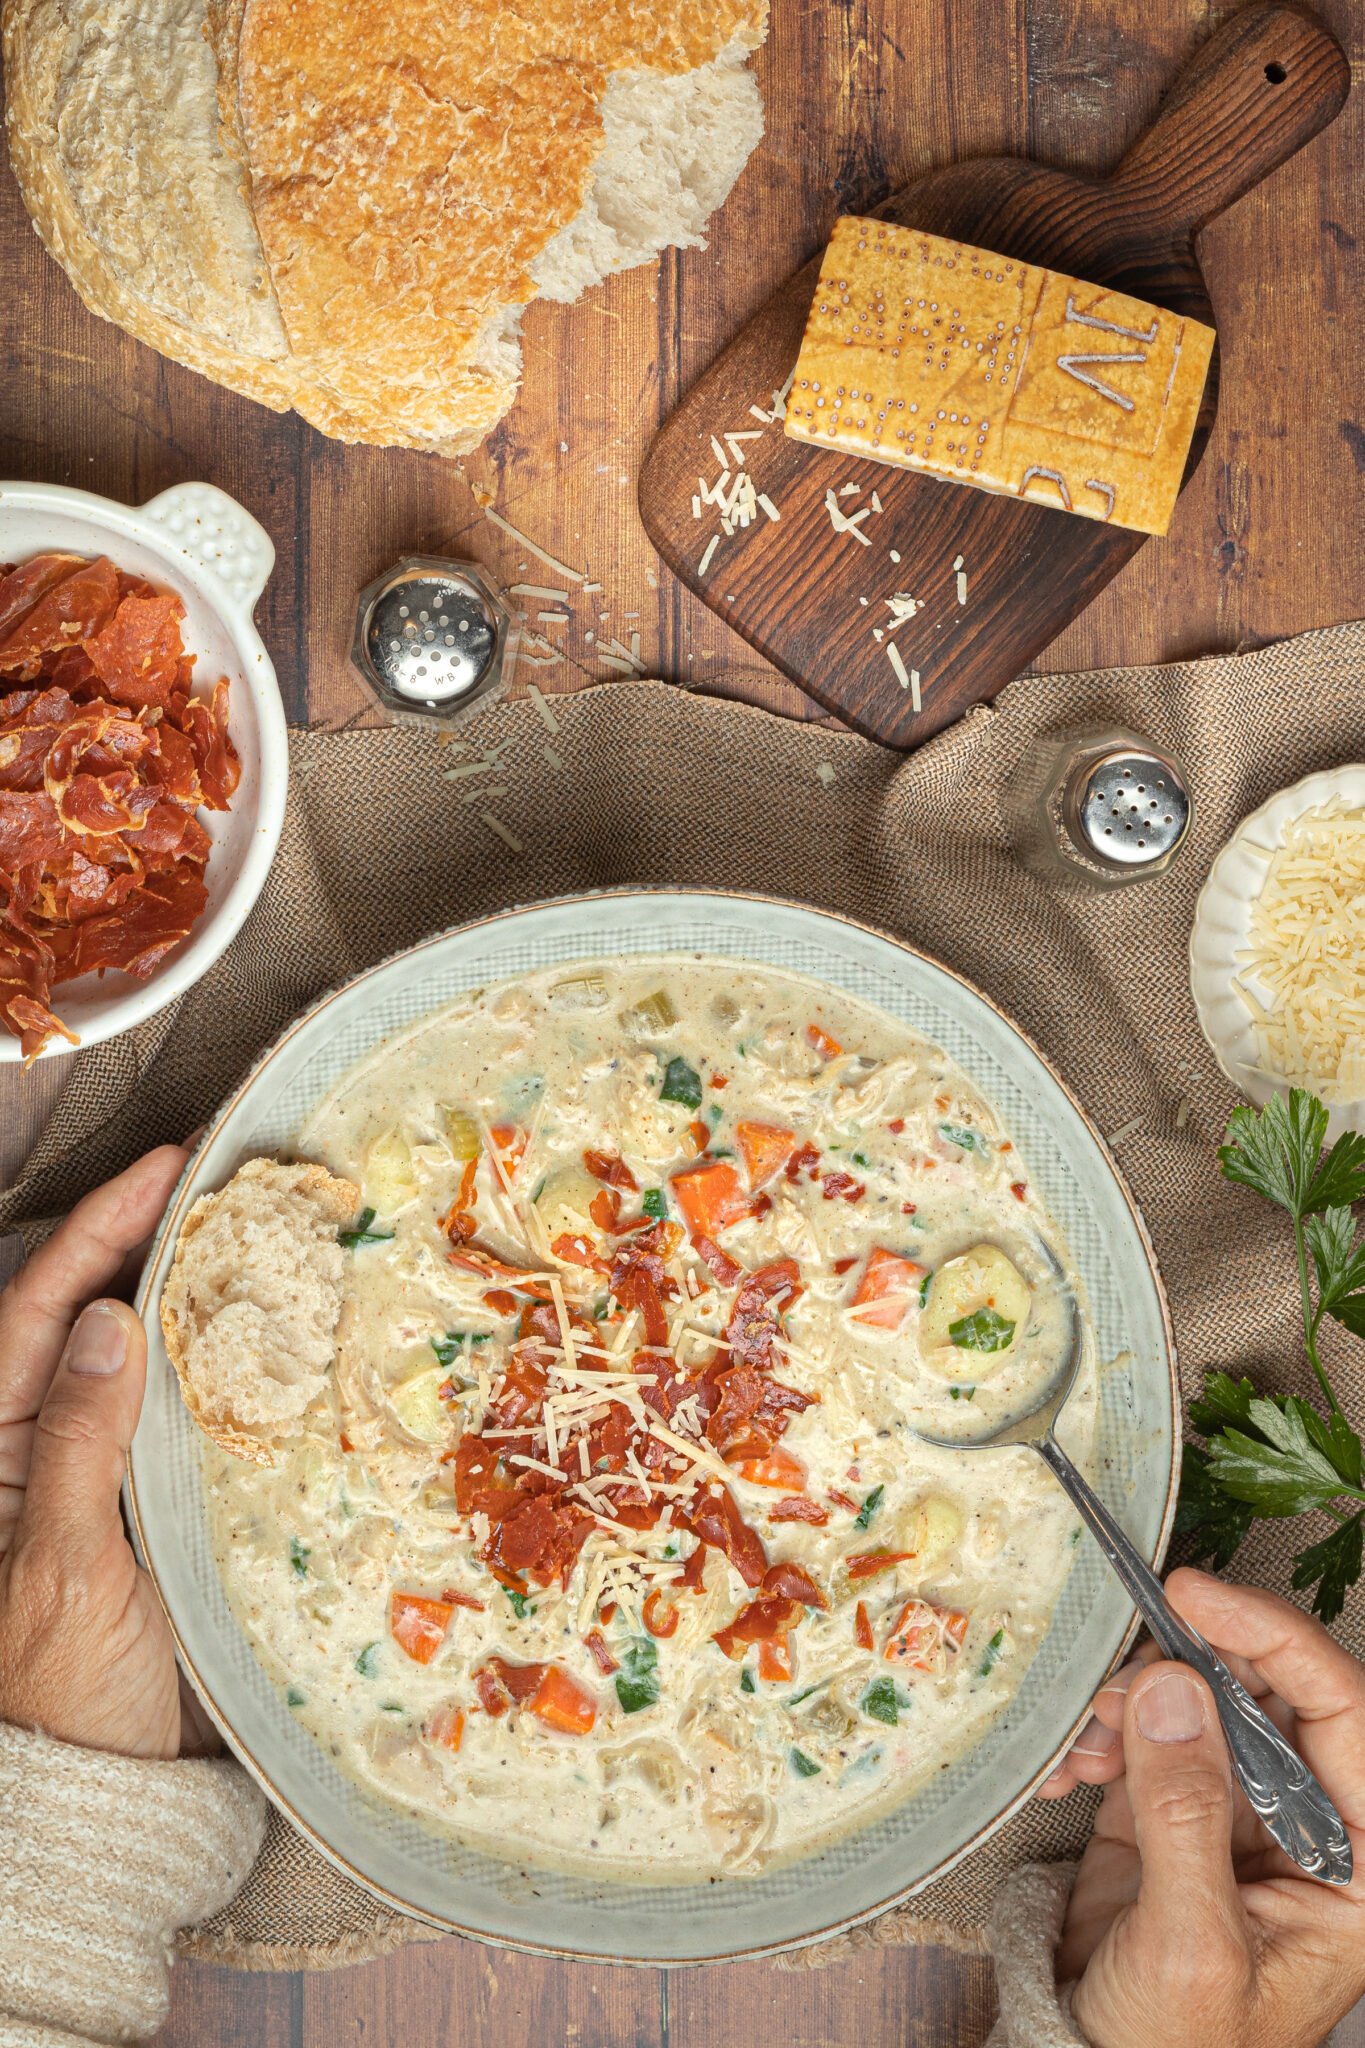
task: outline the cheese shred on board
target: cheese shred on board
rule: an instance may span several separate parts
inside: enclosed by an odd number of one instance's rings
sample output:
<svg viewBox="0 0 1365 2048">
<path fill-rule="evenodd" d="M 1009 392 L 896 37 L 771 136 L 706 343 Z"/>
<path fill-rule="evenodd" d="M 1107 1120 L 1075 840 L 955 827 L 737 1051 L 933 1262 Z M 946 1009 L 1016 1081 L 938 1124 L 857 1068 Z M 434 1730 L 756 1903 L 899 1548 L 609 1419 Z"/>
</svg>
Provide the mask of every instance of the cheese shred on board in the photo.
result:
<svg viewBox="0 0 1365 2048">
<path fill-rule="evenodd" d="M 1235 984 L 1252 1014 L 1259 1065 L 1295 1085 L 1311 1088 L 1329 1103 L 1353 1101 L 1365 1094 L 1365 811 L 1337 801 L 1292 820 L 1271 856 L 1263 887 L 1252 905 L 1248 946 L 1235 955 L 1242 971 Z"/>
</svg>

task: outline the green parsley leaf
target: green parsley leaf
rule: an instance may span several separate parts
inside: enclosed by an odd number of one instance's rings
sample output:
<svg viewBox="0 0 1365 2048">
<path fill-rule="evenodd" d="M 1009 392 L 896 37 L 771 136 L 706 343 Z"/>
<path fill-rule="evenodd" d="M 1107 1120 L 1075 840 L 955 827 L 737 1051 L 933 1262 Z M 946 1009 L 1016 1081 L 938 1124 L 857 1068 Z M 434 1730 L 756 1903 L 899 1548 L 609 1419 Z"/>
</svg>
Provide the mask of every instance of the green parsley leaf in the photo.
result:
<svg viewBox="0 0 1365 2048">
<path fill-rule="evenodd" d="M 941 1136 L 948 1142 L 966 1151 L 974 1151 L 978 1149 L 979 1140 L 976 1132 L 967 1126 L 945 1122 L 939 1124 L 938 1129 Z"/>
<path fill-rule="evenodd" d="M 297 1536 L 291 1536 L 289 1548 L 290 1565 L 295 1575 L 301 1578 L 307 1576 L 310 1549 L 302 1545 Z"/>
<path fill-rule="evenodd" d="M 537 1184 L 531 1195 L 531 1200 L 533 1204 L 538 1201 L 547 1184 L 548 1176 L 543 1176 Z"/>
<path fill-rule="evenodd" d="M 1017 1325 L 1015 1321 L 1004 1318 L 992 1307 L 984 1307 L 951 1323 L 948 1331 L 950 1342 L 956 1347 L 983 1353 L 993 1353 L 1007 1348 L 1012 1343 Z"/>
<path fill-rule="evenodd" d="M 862 1153 L 856 1151 L 851 1155 L 853 1163 L 864 1169 L 868 1169 L 870 1165 L 868 1158 Z"/>
<path fill-rule="evenodd" d="M 657 1646 L 651 1638 L 640 1638 L 628 1645 L 622 1654 L 620 1670 L 616 1673 L 615 1684 L 619 1703 L 626 1714 L 634 1714 L 657 1703 L 660 1688 L 657 1667 Z"/>
<path fill-rule="evenodd" d="M 859 1703 L 862 1711 L 869 1716 L 889 1725 L 898 1724 L 900 1705 L 894 1680 L 889 1677 L 879 1677 L 871 1682 L 862 1695 Z"/>
<path fill-rule="evenodd" d="M 378 1675 L 377 1667 L 380 1644 L 375 1641 L 366 1645 L 355 1659 L 354 1668 L 363 1677 L 372 1678 Z"/>
<path fill-rule="evenodd" d="M 1320 1312 L 1331 1316 L 1358 1336 L 1365 1336 L 1365 1244 L 1354 1244 L 1354 1217 L 1350 1208 L 1334 1207 L 1306 1218 L 1304 1233 L 1318 1279 Z"/>
<path fill-rule="evenodd" d="M 706 1115 L 713 1127 L 718 1126 L 723 1117 L 723 1110 L 722 1105 L 713 1102 L 707 1106 Z"/>
<path fill-rule="evenodd" d="M 931 1284 L 934 1277 L 933 1273 L 927 1271 L 922 1280 L 919 1292 L 919 1306 L 923 1308 L 928 1300 Z"/>
<path fill-rule="evenodd" d="M 1227 1426 L 1234 1426 L 1253 1436 L 1260 1436 L 1250 1421 L 1250 1405 L 1255 1396 L 1255 1389 L 1251 1381 L 1244 1377 L 1235 1381 L 1224 1371 L 1206 1375 L 1204 1398 L 1190 1403 L 1190 1416 L 1193 1426 L 1202 1436 L 1211 1437 Z"/>
<path fill-rule="evenodd" d="M 1363 1558 L 1362 1521 L 1365 1509 L 1333 1530 L 1328 1538 L 1296 1555 L 1291 1583 L 1295 1591 L 1314 1586 L 1313 1609 L 1327 1625 L 1333 1622 L 1343 1610 L 1346 1592 L 1361 1576 Z"/>
<path fill-rule="evenodd" d="M 668 1061 L 660 1091 L 660 1100 L 678 1103 L 695 1111 L 701 1106 L 702 1088 L 699 1074 L 682 1056 L 675 1056 Z"/>
<path fill-rule="evenodd" d="M 536 1610 L 529 1603 L 529 1595 L 524 1592 L 507 1587 L 503 1587 L 515 1614 L 518 1619 L 526 1619 L 528 1614 L 533 1615 Z"/>
<path fill-rule="evenodd" d="M 739 1682 L 741 1691 L 752 1694 L 756 1691 L 754 1676 L 752 1670 L 746 1666 L 741 1670 Z"/>
<path fill-rule="evenodd" d="M 390 1714 L 402 1715 L 407 1711 L 401 1703 L 385 1702 L 380 1704 L 380 1711 Z"/>
<path fill-rule="evenodd" d="M 884 1485 L 878 1485 L 869 1494 L 864 1501 L 854 1523 L 855 1529 L 865 1531 L 870 1527 L 877 1513 L 883 1498 L 885 1490 Z"/>
<path fill-rule="evenodd" d="M 443 1337 L 430 1339 L 431 1347 L 440 1363 L 448 1368 L 454 1363 L 460 1348 L 467 1345 L 473 1347 L 491 1342 L 491 1333 L 479 1333 L 456 1331 L 446 1333 Z"/>
<path fill-rule="evenodd" d="M 789 1754 L 792 1767 L 798 1776 L 808 1778 L 820 1774 L 823 1767 L 798 1747 L 793 1747 Z"/>
<path fill-rule="evenodd" d="M 1342 1479 L 1330 1461 L 1311 1439 L 1300 1412 L 1307 1406 L 1290 1398 L 1282 1408 L 1273 1401 L 1258 1398 L 1250 1403 L 1250 1418 L 1267 1442 L 1230 1427 L 1211 1441 L 1210 1456 L 1213 1475 L 1223 1492 L 1250 1505 L 1260 1516 L 1287 1517 L 1326 1505 L 1342 1491 Z"/>
<path fill-rule="evenodd" d="M 1244 1104 L 1233 1111 L 1228 1124 L 1228 1143 L 1219 1149 L 1219 1164 L 1226 1178 L 1258 1192 L 1287 1211 L 1296 1221 L 1330 1208 L 1347 1207 L 1365 1197 L 1365 1135 L 1350 1132 L 1339 1138 L 1325 1157 L 1320 1159 L 1329 1121 L 1327 1108 L 1306 1090 L 1292 1089 L 1287 1101 L 1277 1093 L 1259 1113 Z"/>
<path fill-rule="evenodd" d="M 978 1671 L 978 1677 L 989 1677 L 998 1659 L 1006 1636 L 1003 1626 L 993 1634 L 986 1646 Z"/>
<path fill-rule="evenodd" d="M 393 1230 L 375 1230 L 371 1228 L 375 1220 L 376 1212 L 373 1207 L 367 1206 L 361 1210 L 355 1226 L 338 1232 L 337 1241 L 342 1247 L 351 1248 L 392 1240 L 395 1234 Z"/>
<path fill-rule="evenodd" d="M 974 1399 L 976 1388 L 975 1384 L 954 1384 L 949 1387 L 949 1397 L 955 1401 L 962 1399 L 970 1401 Z"/>
<path fill-rule="evenodd" d="M 297 1708 L 306 1703 L 306 1696 L 298 1687 L 290 1685 L 286 1693 L 286 1704 L 291 1708 Z"/>
<path fill-rule="evenodd" d="M 1181 1486 L 1174 1525 L 1175 1533 L 1193 1539 L 1195 1562 L 1210 1560 L 1215 1570 L 1222 1570 L 1230 1561 L 1247 1534 L 1255 1515 L 1252 1507 L 1223 1493 L 1214 1476 L 1209 1454 L 1188 1442 L 1183 1450 Z"/>
<path fill-rule="evenodd" d="M 664 1220 L 667 1216 L 667 1202 L 662 1188 L 651 1188 L 644 1191 L 641 1198 L 642 1213 L 656 1220 Z"/>
</svg>

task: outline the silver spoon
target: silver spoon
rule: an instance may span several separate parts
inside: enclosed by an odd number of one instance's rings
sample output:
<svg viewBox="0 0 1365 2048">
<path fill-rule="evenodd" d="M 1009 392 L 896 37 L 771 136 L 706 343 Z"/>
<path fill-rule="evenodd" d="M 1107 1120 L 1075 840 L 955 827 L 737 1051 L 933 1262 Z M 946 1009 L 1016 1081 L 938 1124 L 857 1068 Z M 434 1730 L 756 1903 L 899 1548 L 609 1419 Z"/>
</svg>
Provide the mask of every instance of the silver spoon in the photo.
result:
<svg viewBox="0 0 1365 2048">
<path fill-rule="evenodd" d="M 1306 1873 L 1332 1885 L 1349 1885 L 1353 1871 L 1352 1849 L 1341 1817 L 1309 1768 L 1203 1637 L 1176 1614 L 1156 1576 L 1055 1438 L 1054 1427 L 1074 1385 L 1082 1357 L 1080 1318 L 1072 1303 L 1070 1357 L 1032 1412 L 978 1438 L 944 1437 L 918 1432 L 925 1442 L 956 1450 L 1027 1444 L 1037 1450 L 1069 1496 L 1150 1629 L 1164 1656 L 1187 1663 L 1204 1678 L 1213 1693 L 1235 1774 L 1251 1806 L 1274 1841 Z"/>
</svg>

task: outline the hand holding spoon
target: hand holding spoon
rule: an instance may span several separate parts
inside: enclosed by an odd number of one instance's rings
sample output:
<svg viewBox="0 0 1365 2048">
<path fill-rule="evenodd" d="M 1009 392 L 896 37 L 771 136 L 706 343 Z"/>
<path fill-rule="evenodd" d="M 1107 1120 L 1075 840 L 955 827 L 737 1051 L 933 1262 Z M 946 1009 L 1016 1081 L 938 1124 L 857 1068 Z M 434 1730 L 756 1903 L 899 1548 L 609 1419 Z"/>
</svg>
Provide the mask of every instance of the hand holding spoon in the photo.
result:
<svg viewBox="0 0 1365 2048">
<path fill-rule="evenodd" d="M 1236 1777 L 1267 1832 L 1301 1870 L 1332 1885 L 1349 1885 L 1353 1868 L 1351 1847 L 1341 1817 L 1311 1771 L 1206 1640 L 1176 1614 L 1156 1576 L 1058 1442 L 1053 1431 L 1077 1378 L 1082 1356 L 1079 1317 L 1072 1308 L 1072 1339 L 1066 1364 L 1032 1411 L 976 1438 L 940 1437 L 921 1431 L 921 1440 L 955 1450 L 1021 1445 L 1035 1448 L 1064 1488 L 1146 1622 L 1164 1656 L 1186 1662 L 1208 1683 L 1215 1701 Z"/>
</svg>

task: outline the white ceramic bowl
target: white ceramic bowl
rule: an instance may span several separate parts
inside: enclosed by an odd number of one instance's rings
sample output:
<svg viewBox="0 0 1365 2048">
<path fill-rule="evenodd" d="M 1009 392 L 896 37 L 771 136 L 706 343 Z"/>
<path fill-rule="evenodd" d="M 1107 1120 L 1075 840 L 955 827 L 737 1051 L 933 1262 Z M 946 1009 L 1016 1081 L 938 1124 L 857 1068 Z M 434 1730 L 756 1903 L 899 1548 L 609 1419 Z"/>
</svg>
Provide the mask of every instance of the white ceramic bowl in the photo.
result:
<svg viewBox="0 0 1365 2048">
<path fill-rule="evenodd" d="M 198 1441 L 161 1342 L 155 1306 L 187 1208 L 200 1193 L 221 1187 L 244 1158 L 286 1146 L 316 1102 L 352 1064 L 385 1038 L 466 990 L 569 959 L 661 951 L 717 954 L 803 973 L 873 1003 L 939 1043 L 999 1108 L 1076 1259 L 1093 1307 L 1102 1371 L 1096 1485 L 1147 1558 L 1162 1556 L 1175 1501 L 1178 1404 L 1170 1322 L 1146 1231 L 1097 1132 L 1040 1053 L 973 987 L 909 947 L 864 926 L 798 906 L 738 895 L 640 890 L 593 895 L 509 911 L 420 944 L 328 996 L 286 1031 L 219 1111 L 176 1192 L 149 1256 L 138 1300 L 149 1327 L 149 1386 L 130 1461 L 128 1501 L 137 1537 L 160 1590 L 189 1676 L 232 1748 L 291 1819 L 338 1866 L 390 1903 L 448 1930 L 547 1954 L 671 1964 L 727 1959 L 801 1944 L 870 1916 L 925 1885 L 991 1834 L 1029 1796 L 1084 1718 L 1090 1698 L 1134 1632 L 1133 1610 L 1092 1542 L 1083 1538 L 1049 1632 L 1017 1695 L 980 1744 L 889 1815 L 820 1853 L 758 1877 L 682 1887 L 594 1883 L 496 1861 L 430 1832 L 351 1782 L 299 1725 L 260 1667 L 226 1604 L 207 1541 Z"/>
<path fill-rule="evenodd" d="M 196 657 L 194 688 L 200 695 L 224 674 L 230 679 L 229 729 L 241 760 L 242 776 L 229 813 L 200 813 L 213 845 L 205 874 L 209 903 L 186 942 L 172 952 L 144 983 L 117 971 L 81 977 L 55 990 L 53 1009 L 87 1047 L 119 1034 L 154 1014 L 204 975 L 240 928 L 264 884 L 280 833 L 287 789 L 288 757 L 285 718 L 273 667 L 251 617 L 274 563 L 274 547 L 262 527 L 232 498 L 209 483 L 175 485 L 138 509 L 62 486 L 0 482 L 0 562 L 20 562 L 49 548 L 110 557 L 117 566 L 177 594 L 187 607 L 182 630 L 187 651 Z M 18 1039 L 0 1031 L 0 1063 L 21 1058 Z M 55 1035 L 41 1057 L 50 1058 L 74 1049 Z"/>
<path fill-rule="evenodd" d="M 1298 817 L 1339 797 L 1352 806 L 1365 809 L 1365 765 L 1346 765 L 1309 775 L 1274 796 L 1243 820 L 1216 858 L 1198 900 L 1190 940 L 1191 989 L 1202 1030 L 1225 1077 L 1258 1108 L 1275 1093 L 1288 1094 L 1289 1082 L 1257 1065 L 1258 1050 L 1250 1012 L 1233 981 L 1244 972 L 1236 957 L 1249 943 L 1252 906 L 1263 885 L 1270 855 L 1280 845 L 1286 827 Z M 1330 1113 L 1329 1138 L 1365 1127 L 1365 1101 L 1336 1104 Z"/>
</svg>

